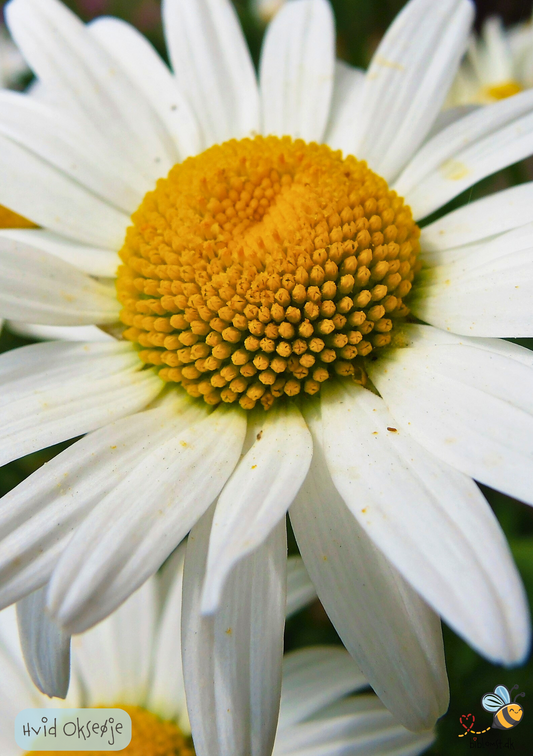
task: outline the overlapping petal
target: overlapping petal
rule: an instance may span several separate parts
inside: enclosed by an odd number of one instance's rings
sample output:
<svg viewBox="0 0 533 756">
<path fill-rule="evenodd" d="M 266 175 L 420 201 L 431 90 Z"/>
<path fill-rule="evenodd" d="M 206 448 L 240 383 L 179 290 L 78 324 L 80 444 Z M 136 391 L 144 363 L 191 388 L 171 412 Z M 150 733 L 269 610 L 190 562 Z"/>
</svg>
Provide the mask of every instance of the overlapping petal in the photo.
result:
<svg viewBox="0 0 533 756">
<path fill-rule="evenodd" d="M 201 616 L 201 596 L 213 510 L 209 510 L 193 529 L 188 541 L 184 580 L 183 632 L 183 659 L 189 714 L 198 756 L 270 756 L 276 730 L 281 682 L 282 643 L 286 595 L 286 534 L 284 522 L 279 523 L 261 546 L 237 564 L 226 582 L 218 611 L 208 616 Z"/>
<path fill-rule="evenodd" d="M 107 278 L 115 277 L 120 263 L 120 259 L 115 251 L 92 246 L 82 245 L 62 236 L 43 229 L 1 229 L 0 234 L 0 239 L 7 239 L 17 242 L 21 245 L 30 247 L 56 257 L 86 273 L 92 276 Z M 116 298 L 114 292 L 106 290 L 110 297 Z M 98 286 L 92 288 L 98 291 Z M 106 304 L 106 311 L 110 305 Z"/>
<path fill-rule="evenodd" d="M 45 605 L 46 601 L 45 588 L 41 588 L 21 600 L 17 605 L 17 613 L 19 633 L 22 650 L 27 668 L 34 683 L 41 692 L 50 697 L 65 698 L 69 687 L 70 671 L 70 636 L 62 631 L 49 617 L 45 612 Z"/>
<path fill-rule="evenodd" d="M 345 698 L 319 711 L 310 718 L 285 729 L 280 729 L 275 745 L 274 756 L 306 756 L 311 753 L 317 756 L 343 756 L 347 754 L 355 756 L 415 756 L 425 750 L 435 738 L 432 731 L 416 733 L 408 732 L 390 713 L 374 695 L 359 695 Z"/>
<path fill-rule="evenodd" d="M 335 65 L 335 44 L 334 21 L 330 4 L 325 0 L 295 0 L 284 5 L 269 26 L 266 35 L 260 61 L 260 84 L 262 119 L 262 134 L 282 136 L 289 134 L 310 141 L 321 142 L 329 116 L 333 88 Z"/>
<path fill-rule="evenodd" d="M 153 669 L 147 706 L 165 719 L 179 720 L 180 727 L 185 728 L 187 718 L 185 700 L 185 694 L 181 653 L 181 632 L 183 585 L 183 571 L 186 543 L 183 543 L 170 558 L 165 565 L 163 579 L 169 580 L 155 640 L 152 665 Z"/>
<path fill-rule="evenodd" d="M 139 204 L 147 188 L 146 183 L 126 161 L 122 161 L 104 140 L 95 140 L 92 131 L 84 127 L 84 123 L 58 109 L 42 103 L 26 94 L 0 91 L 0 134 L 12 143 L 16 144 L 36 159 L 48 164 L 113 207 L 129 215 Z"/>
<path fill-rule="evenodd" d="M 421 238 L 423 253 L 442 253 L 438 261 L 443 263 L 452 257 L 451 250 L 473 244 L 533 222 L 533 182 L 527 182 L 494 193 L 463 206 L 449 213 L 423 228 Z"/>
<path fill-rule="evenodd" d="M 22 323 L 18 321 L 9 321 L 7 325 L 8 330 L 15 334 L 34 341 L 46 340 L 55 341 L 76 341 L 89 342 L 93 341 L 100 342 L 109 342 L 115 339 L 107 332 L 95 326 L 50 326 Z"/>
<path fill-rule="evenodd" d="M 369 167 L 389 181 L 393 180 L 421 145 L 439 112 L 465 49 L 475 7 L 469 0 L 442 0 L 437 4 L 432 0 L 412 0 L 400 12 L 385 35 L 374 55 L 366 75 L 360 98 L 353 102 L 353 138 L 345 140 L 344 149 L 362 159 L 368 160 Z"/>
<path fill-rule="evenodd" d="M 120 307 L 112 286 L 103 284 L 56 256 L 23 242 L 0 236 L 0 313 L 4 317 L 25 322 L 49 325 L 84 325 L 117 323 Z"/>
<path fill-rule="evenodd" d="M 444 129 L 420 148 L 394 184 L 393 188 L 406 199 L 417 219 L 425 217 L 485 177 L 530 155 L 533 151 L 533 92 L 528 91 L 486 107 L 478 109 Z"/>
<path fill-rule="evenodd" d="M 337 59 L 335 66 L 334 84 L 328 124 L 325 135 L 324 141 L 334 149 L 341 149 L 346 154 L 350 154 L 350 147 L 354 129 L 354 114 L 360 105 L 362 92 L 366 74 L 360 69 L 355 68 Z"/>
<path fill-rule="evenodd" d="M 127 215 L 100 198 L 30 150 L 0 135 L 0 166 L 2 177 L 0 185 L 0 203 L 41 226 L 67 238 L 85 244 L 111 250 L 121 248 L 129 221 Z"/>
<path fill-rule="evenodd" d="M 0 464 L 4 464 L 21 456 L 88 432 L 143 408 L 161 392 L 162 382 L 153 372 L 144 370 L 134 350 L 127 343 L 75 343 L 50 342 L 24 347 L 20 350 L 4 353 L 0 358 Z M 20 376 L 20 358 L 24 358 L 25 374 Z"/>
<path fill-rule="evenodd" d="M 74 14 L 58 0 L 13 0 L 6 9 L 6 19 L 13 37 L 37 77 L 45 87 L 51 90 L 61 106 L 81 120 L 98 142 L 104 134 L 106 142 L 116 150 L 118 155 L 129 160 L 147 181 L 154 181 L 169 170 L 173 163 L 174 143 L 149 102 L 143 97 L 141 88 L 116 64 L 114 59 Z"/>
<path fill-rule="evenodd" d="M 530 389 L 533 377 L 533 368 L 530 351 L 508 343 L 503 352 L 484 340 L 466 340 L 462 344 L 460 337 L 441 338 L 438 330 L 427 327 L 411 327 L 405 331 L 411 345 L 403 349 L 391 350 L 389 357 L 369 366 L 371 377 L 399 425 L 435 456 L 479 481 L 529 503 L 533 503 L 530 481 L 533 462 L 533 408 Z M 435 343 L 431 343 L 433 332 Z"/>
<path fill-rule="evenodd" d="M 129 470 L 123 478 L 98 504 L 78 528 L 61 556 L 51 580 L 49 596 L 49 607 L 54 617 L 71 631 L 82 632 L 109 614 L 151 575 L 155 572 L 217 496 L 237 463 L 245 436 L 246 424 L 244 413 L 221 406 L 203 420 L 176 430 L 172 437 L 152 449 L 141 465 Z"/>
<path fill-rule="evenodd" d="M 232 476 L 225 486 L 217 503 L 211 532 L 205 582 L 202 599 L 202 612 L 213 612 L 217 607 L 225 581 L 234 565 L 245 555 L 258 547 L 284 516 L 306 476 L 312 458 L 312 440 L 302 415 L 296 407 L 289 405 L 274 406 L 267 414 L 248 424 L 248 450 L 237 466 Z"/>
<path fill-rule="evenodd" d="M 430 255 L 427 260 L 428 267 L 418 283 L 412 301 L 412 311 L 420 319 L 448 331 L 472 336 L 528 337 L 533 335 L 533 309 L 531 305 L 533 294 L 533 223 L 529 222 L 483 243 L 453 250 L 450 261 L 446 262 L 446 252 L 437 256 L 444 259 L 443 264 L 431 265 L 436 255 Z"/>
<path fill-rule="evenodd" d="M 310 418 L 315 444 L 314 458 L 308 477 L 290 510 L 291 520 L 301 553 L 318 595 L 344 644 L 386 706 L 410 730 L 428 729 L 447 708 L 448 694 L 440 623 L 438 618 L 373 544 L 346 506 L 334 486 L 322 455 L 320 440 L 321 429 L 316 419 Z"/>
<path fill-rule="evenodd" d="M 181 160 L 202 151 L 202 138 L 196 119 L 188 103 L 178 87 L 177 81 L 147 39 L 128 23 L 116 18 L 102 17 L 88 26 L 91 32 L 108 51 L 122 66 L 127 74 L 133 79 L 166 127 L 174 141 L 176 149 L 175 161 Z"/>
<path fill-rule="evenodd" d="M 490 507 L 473 481 L 429 454 L 400 428 L 382 400 L 366 389 L 346 383 L 338 386 L 324 386 L 322 401 L 324 451 L 333 482 L 360 526 L 402 574 L 453 628 L 486 656 L 498 662 L 512 663 L 522 661 L 529 648 L 529 615 L 524 591 L 504 536 Z M 465 592 L 463 576 L 468 575 L 469 589 Z"/>
<path fill-rule="evenodd" d="M 187 98 L 201 127 L 203 135 L 203 148 L 234 138 L 243 138 L 259 131 L 259 98 L 256 78 L 251 57 L 234 8 L 230 0 L 163 0 L 162 9 L 167 48 L 179 89 Z"/>
<path fill-rule="evenodd" d="M 315 647 L 300 649 L 285 656 L 283 666 L 282 708 L 280 713 L 279 728 L 283 729 L 296 723 L 307 719 L 345 695 L 365 687 L 368 683 L 354 661 L 343 648 L 333 646 Z"/>
<path fill-rule="evenodd" d="M 72 638 L 74 670 L 81 676 L 88 701 L 94 705 L 115 705 L 119 702 L 124 705 L 143 706 L 148 695 L 156 629 L 157 607 L 156 583 L 149 580 L 103 623 L 83 634 Z"/>
</svg>

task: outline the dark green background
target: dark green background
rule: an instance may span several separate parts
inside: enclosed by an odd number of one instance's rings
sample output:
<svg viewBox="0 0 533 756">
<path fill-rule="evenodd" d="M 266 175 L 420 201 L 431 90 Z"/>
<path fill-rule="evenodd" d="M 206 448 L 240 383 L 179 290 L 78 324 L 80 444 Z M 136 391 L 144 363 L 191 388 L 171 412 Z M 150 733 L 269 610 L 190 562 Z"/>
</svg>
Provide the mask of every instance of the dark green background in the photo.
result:
<svg viewBox="0 0 533 756">
<path fill-rule="evenodd" d="M 533 666 L 531 662 L 520 668 L 509 670 L 488 664 L 445 626 L 444 631 L 451 691 L 451 702 L 449 711 L 438 724 L 438 740 L 427 753 L 436 756 L 453 756 L 471 752 L 483 753 L 488 752 L 533 754 Z M 405 3 L 401 0 L 332 0 L 337 20 L 339 56 L 356 65 L 365 67 L 373 50 L 394 16 Z M 481 697 L 501 683 L 511 688 L 516 682 L 527 695 L 521 700 L 525 717 L 518 727 L 509 733 L 489 732 L 490 740 L 500 739 L 502 746 L 475 748 L 471 737 L 458 739 L 458 734 L 463 731 L 459 723 L 459 715 L 473 713 L 476 718 L 476 729 L 483 729 L 491 723 L 491 715 L 481 708 Z M 507 535 L 533 607 L 533 509 L 484 487 L 484 491 Z M 164 56 L 158 0 L 72 0 L 68 3 L 86 20 L 102 13 L 118 15 L 136 24 L 154 43 Z M 287 650 L 310 644 L 337 642 L 337 636 L 318 602 L 288 622 L 286 638 Z M 477 26 L 490 13 L 499 13 L 508 24 L 531 16 L 532 0 L 478 0 Z M 24 458 L 0 469 L 0 494 L 5 493 L 58 451 L 57 447 Z M 524 182 L 533 175 L 529 164 L 518 164 L 483 182 L 452 204 L 457 205 L 504 186 Z M 263 30 L 248 9 L 247 0 L 235 0 L 254 58 L 257 62 Z M 26 343 L 5 331 L 0 338 L 0 351 L 5 351 Z M 533 340 L 521 340 L 523 345 L 533 348 Z M 470 589 L 466 574 L 463 589 L 467 594 Z M 291 550 L 296 551 L 293 540 Z"/>
</svg>

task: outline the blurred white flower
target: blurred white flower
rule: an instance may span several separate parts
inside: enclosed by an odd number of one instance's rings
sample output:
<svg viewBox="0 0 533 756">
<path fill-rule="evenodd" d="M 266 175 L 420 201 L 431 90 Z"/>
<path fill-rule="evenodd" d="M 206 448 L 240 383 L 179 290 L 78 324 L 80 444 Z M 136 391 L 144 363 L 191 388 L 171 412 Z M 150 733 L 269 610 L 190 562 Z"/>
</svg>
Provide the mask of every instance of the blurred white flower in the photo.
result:
<svg viewBox="0 0 533 756">
<path fill-rule="evenodd" d="M 472 36 L 468 50 L 451 89 L 446 103 L 446 107 L 487 104 L 506 98 L 533 86 L 533 23 L 529 21 L 518 24 L 513 27 L 506 29 L 499 17 L 491 17 L 484 23 L 480 35 Z"/>
</svg>

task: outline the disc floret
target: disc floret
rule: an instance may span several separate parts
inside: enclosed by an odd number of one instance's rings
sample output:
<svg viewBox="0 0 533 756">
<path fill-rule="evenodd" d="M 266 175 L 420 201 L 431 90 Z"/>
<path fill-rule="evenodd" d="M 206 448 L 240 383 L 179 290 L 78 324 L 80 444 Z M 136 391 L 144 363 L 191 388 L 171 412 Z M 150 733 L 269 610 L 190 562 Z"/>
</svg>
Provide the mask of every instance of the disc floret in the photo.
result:
<svg viewBox="0 0 533 756">
<path fill-rule="evenodd" d="M 144 200 L 127 232 L 117 286 L 126 338 L 138 344 L 142 361 L 158 367 L 162 380 L 180 384 L 190 394 L 212 404 L 235 402 L 251 410 L 259 400 L 267 410 L 278 397 L 317 393 L 322 383 L 335 374 L 364 380 L 364 357 L 390 343 L 394 326 L 410 312 L 403 299 L 409 294 L 418 266 L 419 232 L 408 206 L 365 163 L 321 145 L 288 138 L 260 137 L 219 144 L 175 167 Z"/>
</svg>

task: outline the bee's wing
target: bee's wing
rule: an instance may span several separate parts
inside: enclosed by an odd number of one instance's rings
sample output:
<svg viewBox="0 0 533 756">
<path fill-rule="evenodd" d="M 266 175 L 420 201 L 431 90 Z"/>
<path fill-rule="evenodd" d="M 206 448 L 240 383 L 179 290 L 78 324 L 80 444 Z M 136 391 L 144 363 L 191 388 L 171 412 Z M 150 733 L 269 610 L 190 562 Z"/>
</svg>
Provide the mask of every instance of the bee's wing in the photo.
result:
<svg viewBox="0 0 533 756">
<path fill-rule="evenodd" d="M 482 705 L 485 710 L 490 711 L 496 711 L 505 705 L 505 701 L 498 695 L 494 693 L 490 693 L 483 696 L 482 701 Z"/>
<path fill-rule="evenodd" d="M 494 691 L 495 695 L 501 698 L 505 704 L 510 703 L 510 693 L 506 687 L 502 685 L 498 685 Z"/>
</svg>

